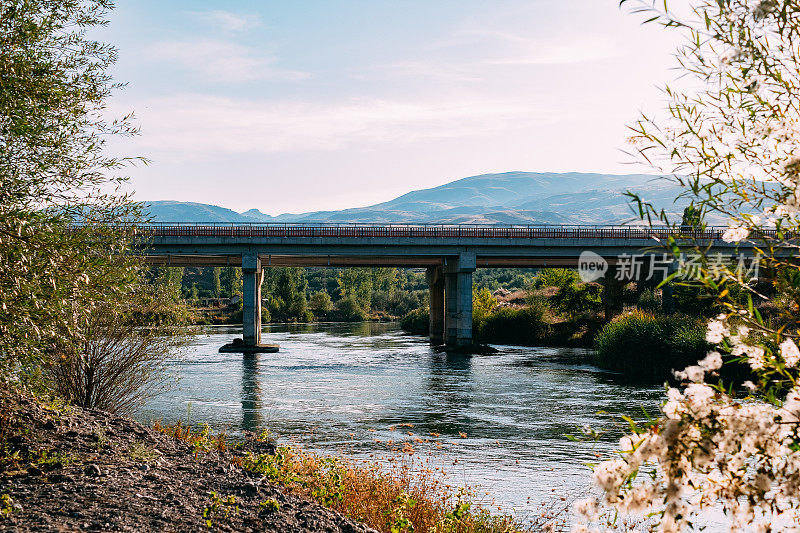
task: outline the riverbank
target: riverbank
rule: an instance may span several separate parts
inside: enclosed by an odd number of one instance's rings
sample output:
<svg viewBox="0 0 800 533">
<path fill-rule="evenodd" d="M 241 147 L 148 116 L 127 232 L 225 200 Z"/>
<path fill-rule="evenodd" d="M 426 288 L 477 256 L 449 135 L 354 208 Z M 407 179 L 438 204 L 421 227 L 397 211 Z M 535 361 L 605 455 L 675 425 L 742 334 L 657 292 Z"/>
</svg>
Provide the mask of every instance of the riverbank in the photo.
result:
<svg viewBox="0 0 800 533">
<path fill-rule="evenodd" d="M 0 531 L 208 531 L 210 527 L 217 531 L 368 532 L 372 530 L 312 501 L 301 499 L 264 480 L 263 476 L 234 466 L 246 453 L 261 454 L 274 452 L 274 444 L 258 441 L 252 434 L 237 446 L 206 450 L 155 431 L 132 420 L 99 411 L 53 405 L 42 405 L 28 397 L 20 397 L 0 388 L 0 438 L 2 442 L 0 500 Z"/>
<path fill-rule="evenodd" d="M 512 514 L 494 514 L 474 501 L 475 492 L 447 485 L 437 468 L 416 468 L 413 449 L 403 448 L 384 466 L 374 461 L 366 462 L 309 452 L 295 446 L 277 446 L 265 430 L 259 435 L 245 432 L 243 439 L 232 440 L 204 425 L 154 424 L 152 429 L 126 418 L 99 411 L 42 402 L 4 389 L 0 393 L 0 480 L 0 531 L 249 531 L 357 533 L 382 532 L 528 533 L 565 528 L 568 505 L 548 506 L 523 526 Z"/>
</svg>

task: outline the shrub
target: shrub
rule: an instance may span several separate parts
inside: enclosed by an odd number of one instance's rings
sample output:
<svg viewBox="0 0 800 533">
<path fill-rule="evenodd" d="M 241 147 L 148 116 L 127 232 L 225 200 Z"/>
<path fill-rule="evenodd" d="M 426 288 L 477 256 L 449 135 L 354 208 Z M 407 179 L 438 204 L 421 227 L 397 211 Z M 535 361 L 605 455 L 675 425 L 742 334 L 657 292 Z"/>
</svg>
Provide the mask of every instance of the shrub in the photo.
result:
<svg viewBox="0 0 800 533">
<path fill-rule="evenodd" d="M 550 325 L 546 319 L 546 306 L 541 305 L 518 308 L 509 307 L 497 308 L 492 312 L 486 315 L 479 321 L 474 322 L 473 327 L 476 340 L 483 342 L 493 342 L 526 345 L 539 344 L 548 334 Z"/>
<path fill-rule="evenodd" d="M 657 315 L 638 310 L 619 316 L 603 327 L 595 340 L 597 364 L 603 368 L 615 371 L 636 379 L 663 380 L 671 378 L 671 370 L 680 370 L 702 358 L 711 347 L 705 340 L 705 326 L 695 318 L 683 315 Z"/>
<path fill-rule="evenodd" d="M 339 319 L 344 321 L 355 322 L 366 320 L 366 314 L 363 308 L 355 297 L 349 296 L 337 302 L 335 308 Z"/>
<path fill-rule="evenodd" d="M 417 309 L 405 315 L 401 320 L 400 325 L 403 330 L 412 334 L 423 335 L 427 335 L 429 332 L 429 311 L 426 309 Z"/>
<path fill-rule="evenodd" d="M 166 371 L 166 362 L 172 348 L 182 343 L 186 338 L 170 326 L 170 322 L 159 324 L 158 317 L 169 316 L 174 307 L 167 299 L 161 298 L 157 287 L 153 292 L 132 294 L 127 309 L 116 305 L 96 306 L 75 342 L 55 350 L 52 360 L 44 368 L 44 376 L 54 392 L 68 402 L 86 408 L 92 408 L 115 412 L 131 411 L 149 398 L 163 391 L 168 382 Z"/>
</svg>

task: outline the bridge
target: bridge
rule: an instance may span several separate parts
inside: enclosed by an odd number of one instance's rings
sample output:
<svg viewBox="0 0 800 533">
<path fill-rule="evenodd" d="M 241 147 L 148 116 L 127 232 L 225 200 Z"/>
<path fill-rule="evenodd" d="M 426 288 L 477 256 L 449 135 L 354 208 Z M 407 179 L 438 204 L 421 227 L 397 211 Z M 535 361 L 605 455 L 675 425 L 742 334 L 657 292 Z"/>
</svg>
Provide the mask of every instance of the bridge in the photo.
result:
<svg viewBox="0 0 800 533">
<path fill-rule="evenodd" d="M 432 343 L 460 347 L 472 345 L 472 273 L 479 267 L 577 267 L 582 252 L 590 251 L 604 259 L 609 266 L 605 276 L 606 283 L 613 283 L 626 257 L 640 256 L 641 271 L 653 270 L 655 263 L 665 250 L 658 245 L 676 232 L 670 229 L 633 226 L 537 226 L 314 224 L 163 224 L 142 225 L 138 230 L 138 248 L 150 264 L 173 266 L 241 266 L 243 276 L 243 340 L 246 345 L 259 345 L 261 341 L 261 285 L 264 268 L 283 266 L 324 267 L 425 267 L 430 290 L 430 334 Z M 736 255 L 737 246 L 722 240 L 723 228 L 707 228 L 702 231 L 681 232 L 681 240 L 707 246 L 712 254 Z"/>
</svg>

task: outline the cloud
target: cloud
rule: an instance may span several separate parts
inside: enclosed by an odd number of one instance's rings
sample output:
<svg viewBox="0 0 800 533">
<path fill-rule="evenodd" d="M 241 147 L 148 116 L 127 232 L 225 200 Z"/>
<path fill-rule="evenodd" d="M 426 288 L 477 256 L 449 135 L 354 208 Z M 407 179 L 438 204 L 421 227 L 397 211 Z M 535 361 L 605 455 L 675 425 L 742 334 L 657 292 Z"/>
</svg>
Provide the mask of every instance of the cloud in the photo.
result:
<svg viewBox="0 0 800 533">
<path fill-rule="evenodd" d="M 227 83 L 236 83 L 267 79 L 277 79 L 296 80 L 306 78 L 308 74 L 300 71 L 281 69 L 274 66 L 275 58 L 261 54 L 251 48 L 227 41 L 210 39 L 193 41 L 172 41 L 156 43 L 146 49 L 146 54 L 155 60 L 168 62 L 195 72 L 212 81 L 219 81 Z"/>
<path fill-rule="evenodd" d="M 135 141 L 145 150 L 171 153 L 185 157 L 202 157 L 206 154 L 270 153 L 373 147 L 389 143 L 402 144 L 428 140 L 488 136 L 500 134 L 513 135 L 515 131 L 533 126 L 544 127 L 564 119 L 564 115 L 530 99 L 495 99 L 466 95 L 461 96 L 445 95 L 432 100 L 352 99 L 341 102 L 315 102 L 242 100 L 199 94 L 188 94 L 178 96 L 153 99 L 135 108 L 143 134 Z"/>
<path fill-rule="evenodd" d="M 256 16 L 252 15 L 243 15 L 221 10 L 213 10 L 202 12 L 190 12 L 191 16 L 209 24 L 213 27 L 221 30 L 225 32 L 238 32 L 250 29 L 261 25 L 260 19 Z"/>
</svg>

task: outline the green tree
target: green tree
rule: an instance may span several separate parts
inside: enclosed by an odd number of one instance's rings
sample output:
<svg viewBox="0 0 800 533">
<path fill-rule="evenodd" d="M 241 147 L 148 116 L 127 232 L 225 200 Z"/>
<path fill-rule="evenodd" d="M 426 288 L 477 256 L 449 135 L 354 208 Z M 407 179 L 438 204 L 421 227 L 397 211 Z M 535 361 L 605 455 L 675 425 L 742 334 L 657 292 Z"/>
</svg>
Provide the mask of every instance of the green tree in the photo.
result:
<svg viewBox="0 0 800 533">
<path fill-rule="evenodd" d="M 225 267 L 222 273 L 221 279 L 226 297 L 231 298 L 235 296 L 242 296 L 243 292 L 243 285 L 241 269 L 236 267 Z"/>
<path fill-rule="evenodd" d="M 370 309 L 373 288 L 374 276 L 370 270 L 362 268 L 345 268 L 340 271 L 337 280 L 342 300 L 348 299 L 352 301 L 365 312 Z"/>
<path fill-rule="evenodd" d="M 214 267 L 213 270 L 212 293 L 215 298 L 220 298 L 222 294 L 221 273 L 221 267 Z"/>
<path fill-rule="evenodd" d="M 497 307 L 498 303 L 488 288 L 478 289 L 477 287 L 473 287 L 473 321 L 480 323 Z"/>
<path fill-rule="evenodd" d="M 265 274 L 265 288 L 270 297 L 270 311 L 273 319 L 281 321 L 310 321 L 313 317 L 308 309 L 308 304 L 306 295 L 307 287 L 306 271 L 302 268 L 292 267 L 269 268 Z"/>
<path fill-rule="evenodd" d="M 133 226 L 119 227 L 119 222 L 137 222 L 142 207 L 117 191 L 126 179 L 117 173 L 132 159 L 107 156 L 105 146 L 112 137 L 136 134 L 128 116 L 108 122 L 105 103 L 117 86 L 107 72 L 117 57 L 115 48 L 88 38 L 95 28 L 106 24 L 110 2 L 99 0 L 8 0 L 0 3 L 0 364 L 21 362 L 29 372 L 47 357 L 49 347 L 78 343 L 95 309 L 127 299 L 141 280 L 138 261 L 129 254 Z"/>
<path fill-rule="evenodd" d="M 327 292 L 323 291 L 317 291 L 311 295 L 309 302 L 309 306 L 316 316 L 323 316 L 333 310 L 333 304 L 331 299 Z"/>
</svg>

